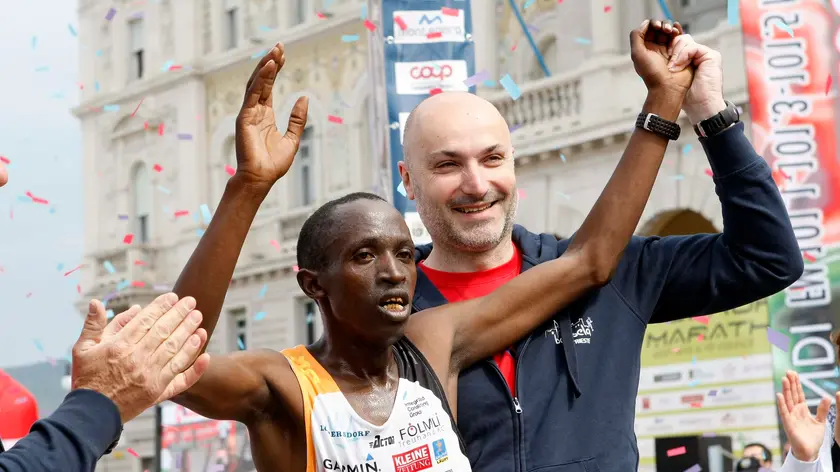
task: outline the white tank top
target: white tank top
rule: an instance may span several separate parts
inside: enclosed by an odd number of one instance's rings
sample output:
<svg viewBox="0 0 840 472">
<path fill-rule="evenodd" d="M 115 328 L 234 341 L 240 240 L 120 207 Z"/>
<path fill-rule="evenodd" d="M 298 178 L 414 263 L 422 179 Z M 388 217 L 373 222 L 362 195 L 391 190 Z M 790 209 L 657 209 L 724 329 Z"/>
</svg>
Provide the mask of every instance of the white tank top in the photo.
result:
<svg viewBox="0 0 840 472">
<path fill-rule="evenodd" d="M 417 363 L 420 355 L 420 375 L 415 376 L 418 366 L 405 364 L 406 345 L 397 346 L 400 378 L 393 410 L 385 424 L 378 426 L 370 423 L 357 414 L 341 392 L 333 379 L 304 346 L 284 350 L 283 354 L 288 358 L 301 387 L 305 409 L 307 440 L 307 472 L 337 471 L 348 472 L 458 472 L 471 471 L 468 459 L 463 453 L 448 410 L 431 389 L 441 390 L 435 376 L 432 385 L 424 386 L 431 371 L 421 354 L 408 342 L 410 363 Z"/>
</svg>

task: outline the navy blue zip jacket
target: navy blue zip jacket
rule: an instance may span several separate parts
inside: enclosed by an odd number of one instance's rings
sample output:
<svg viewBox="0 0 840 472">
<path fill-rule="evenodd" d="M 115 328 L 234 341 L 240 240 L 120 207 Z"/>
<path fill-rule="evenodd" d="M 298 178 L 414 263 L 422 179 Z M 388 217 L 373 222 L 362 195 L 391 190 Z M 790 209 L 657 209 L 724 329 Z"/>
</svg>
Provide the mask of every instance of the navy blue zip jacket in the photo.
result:
<svg viewBox="0 0 840 472">
<path fill-rule="evenodd" d="M 35 423 L 28 435 L 20 440 L 7 451 L 0 453 L 0 472 L 77 472 L 94 471 L 96 463 L 121 432 L 121 423 L 119 411 L 111 400 L 96 391 L 81 389 L 73 391 L 67 395 L 64 401 L 52 415 Z"/>
<path fill-rule="evenodd" d="M 627 472 L 637 470 L 639 457 L 634 430 L 635 402 L 640 372 L 640 353 L 647 324 L 725 311 L 774 294 L 795 282 L 803 272 L 803 261 L 783 202 L 767 165 L 744 136 L 744 124 L 738 124 L 715 136 L 701 141 L 712 166 L 716 188 L 722 207 L 724 226 L 723 234 L 632 238 L 610 283 L 573 303 L 516 345 L 516 398 L 512 397 L 500 372 L 491 359 L 484 360 L 462 372 L 459 383 L 457 420 L 474 470 L 481 472 Z M 570 241 L 558 241 L 549 234 L 536 235 L 516 225 L 512 236 L 522 255 L 522 271 L 562 255 Z M 413 307 L 419 311 L 448 302 L 419 269 Z M 431 244 L 416 249 L 417 262 L 431 254 Z"/>
</svg>

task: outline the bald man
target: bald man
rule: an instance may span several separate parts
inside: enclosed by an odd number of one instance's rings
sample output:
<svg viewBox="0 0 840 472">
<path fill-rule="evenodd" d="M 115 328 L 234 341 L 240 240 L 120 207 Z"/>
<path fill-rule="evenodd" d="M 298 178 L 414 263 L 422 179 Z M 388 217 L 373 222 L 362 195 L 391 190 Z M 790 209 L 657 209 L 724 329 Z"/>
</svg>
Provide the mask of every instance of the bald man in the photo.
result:
<svg viewBox="0 0 840 472">
<path fill-rule="evenodd" d="M 8 181 L 8 177 L 7 172 L 3 163 L 0 163 L 0 187 L 4 186 L 7 182 Z"/>
<path fill-rule="evenodd" d="M 749 144 L 735 107 L 722 98 L 721 55 L 683 34 L 670 49 L 672 68 L 696 67 L 696 74 L 683 108 L 699 136 L 713 171 L 724 220 L 723 234 L 633 238 L 611 283 L 555 316 L 509 349 L 462 372 L 459 379 L 457 419 L 474 471 L 581 471 L 624 472 L 637 469 L 639 457 L 634 430 L 635 398 L 639 382 L 641 349 L 646 325 L 725 311 L 776 293 L 797 281 L 803 270 L 802 258 L 782 200 L 766 163 Z M 518 202 L 513 149 L 507 124 L 491 103 L 467 93 L 446 93 L 429 97 L 410 114 L 404 134 L 404 162 L 400 164 L 402 181 L 434 243 L 416 248 L 418 275 L 413 307 L 422 310 L 487 294 L 525 270 L 561 256 L 569 245 L 569 240 L 558 241 L 549 234 L 535 234 L 513 223 Z M 675 122 L 677 113 L 662 118 Z M 654 21 L 654 27 L 671 28 Z M 528 205 L 543 204 L 529 199 Z"/>
</svg>

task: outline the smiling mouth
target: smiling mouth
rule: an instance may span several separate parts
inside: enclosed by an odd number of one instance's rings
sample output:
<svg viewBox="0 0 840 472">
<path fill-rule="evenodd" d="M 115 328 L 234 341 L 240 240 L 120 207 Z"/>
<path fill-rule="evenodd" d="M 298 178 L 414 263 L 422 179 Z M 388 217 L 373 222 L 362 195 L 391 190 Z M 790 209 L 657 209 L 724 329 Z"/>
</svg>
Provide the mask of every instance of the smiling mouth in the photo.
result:
<svg viewBox="0 0 840 472">
<path fill-rule="evenodd" d="M 481 212 L 486 210 L 494 206 L 497 202 L 496 201 L 478 207 L 462 208 L 454 208 L 455 211 L 465 214 L 469 214 Z"/>
</svg>

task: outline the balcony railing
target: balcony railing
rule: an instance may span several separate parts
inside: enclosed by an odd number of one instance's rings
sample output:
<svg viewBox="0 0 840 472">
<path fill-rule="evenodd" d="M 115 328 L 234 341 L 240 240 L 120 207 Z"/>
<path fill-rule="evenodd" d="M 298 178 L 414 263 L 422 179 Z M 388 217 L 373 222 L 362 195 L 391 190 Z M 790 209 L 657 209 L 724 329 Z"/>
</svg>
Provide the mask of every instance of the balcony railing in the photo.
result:
<svg viewBox="0 0 840 472">
<path fill-rule="evenodd" d="M 111 288 L 112 285 L 119 289 L 125 286 L 141 287 L 150 286 L 154 283 L 157 251 L 147 246 L 137 245 L 101 252 L 95 256 L 96 268 L 96 277 L 95 284 L 101 287 Z"/>
</svg>

